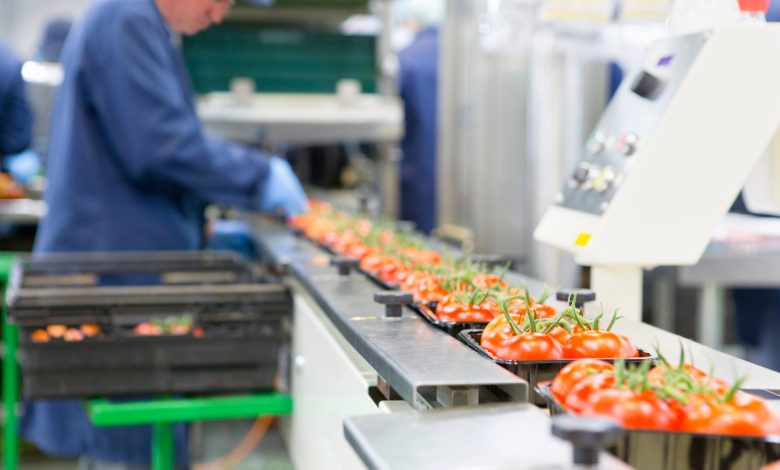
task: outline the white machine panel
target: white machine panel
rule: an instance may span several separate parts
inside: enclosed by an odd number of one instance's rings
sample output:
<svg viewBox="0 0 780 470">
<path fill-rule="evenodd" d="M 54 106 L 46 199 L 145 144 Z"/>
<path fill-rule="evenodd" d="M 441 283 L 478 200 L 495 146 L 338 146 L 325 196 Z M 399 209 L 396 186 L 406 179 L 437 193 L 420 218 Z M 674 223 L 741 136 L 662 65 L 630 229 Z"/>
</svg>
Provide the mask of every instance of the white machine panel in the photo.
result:
<svg viewBox="0 0 780 470">
<path fill-rule="evenodd" d="M 375 372 L 345 340 L 307 297 L 297 294 L 294 297 L 293 367 L 291 384 L 294 409 L 292 416 L 284 420 L 285 435 L 291 458 L 296 469 L 303 470 L 336 469 L 363 469 L 364 465 L 344 438 L 343 420 L 350 416 L 378 413 L 378 408 L 367 391 L 377 381 Z"/>
<path fill-rule="evenodd" d="M 780 27 L 723 28 L 709 33 L 674 37 L 659 41 L 648 49 L 642 68 L 627 76 L 590 137 L 585 154 L 535 232 L 535 238 L 573 253 L 580 264 L 622 266 L 686 265 L 696 263 L 709 242 L 712 232 L 731 204 L 780 124 Z"/>
</svg>

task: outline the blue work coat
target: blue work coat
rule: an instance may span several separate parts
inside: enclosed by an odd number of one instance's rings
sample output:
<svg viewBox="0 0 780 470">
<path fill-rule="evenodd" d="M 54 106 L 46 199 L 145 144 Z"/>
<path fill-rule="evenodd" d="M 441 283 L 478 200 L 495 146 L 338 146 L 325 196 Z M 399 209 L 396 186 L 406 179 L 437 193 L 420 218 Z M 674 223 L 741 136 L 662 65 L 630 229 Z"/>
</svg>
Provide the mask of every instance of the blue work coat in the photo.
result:
<svg viewBox="0 0 780 470">
<path fill-rule="evenodd" d="M 30 145 L 32 129 L 32 115 L 26 100 L 24 83 L 21 73 L 21 65 L 17 58 L 4 46 L 0 43 L 0 157 L 20 153 Z"/>
<path fill-rule="evenodd" d="M 399 84 L 399 93 L 404 105 L 405 121 L 405 135 L 401 143 L 402 150 L 400 195 L 402 219 L 414 221 L 420 230 L 428 234 L 436 224 L 436 198 L 437 194 L 436 173 L 438 122 L 437 116 L 438 90 L 438 52 L 439 48 L 438 31 L 434 28 L 429 28 L 420 32 L 411 44 L 399 54 L 400 73 Z"/>
<path fill-rule="evenodd" d="M 181 250 L 201 248 L 203 244 L 203 206 L 210 201 L 251 209 L 257 206 L 268 176 L 268 156 L 256 151 L 205 136 L 192 103 L 192 92 L 181 57 L 153 0 L 97 0 L 72 28 L 63 51 L 64 80 L 55 102 L 48 154 L 48 186 L 45 197 L 49 210 L 38 231 L 35 252 L 151 250 Z M 23 435 L 49 454 L 69 456 L 84 455 L 103 460 L 147 464 L 150 456 L 150 427 L 94 428 L 77 401 L 40 401 L 27 404 L 21 425 Z M 176 429 L 178 464 L 186 464 L 185 431 L 183 425 Z"/>
</svg>

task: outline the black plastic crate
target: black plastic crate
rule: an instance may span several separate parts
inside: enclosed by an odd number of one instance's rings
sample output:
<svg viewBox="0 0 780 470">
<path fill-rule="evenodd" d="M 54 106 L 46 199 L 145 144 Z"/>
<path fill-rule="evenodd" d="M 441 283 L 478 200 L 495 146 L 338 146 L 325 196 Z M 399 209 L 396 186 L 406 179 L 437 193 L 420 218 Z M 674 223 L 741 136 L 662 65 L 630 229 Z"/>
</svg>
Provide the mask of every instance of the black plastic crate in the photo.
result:
<svg viewBox="0 0 780 470">
<path fill-rule="evenodd" d="M 534 387 L 540 382 L 552 380 L 563 367 L 577 359 L 568 359 L 541 361 L 519 361 L 499 359 L 480 345 L 482 330 L 462 330 L 458 336 L 470 347 L 484 357 L 503 367 L 522 378 L 530 384 L 531 390 L 529 401 L 538 405 L 544 405 L 548 402 L 537 393 Z M 648 361 L 654 362 L 656 357 L 639 348 L 640 357 L 623 359 L 628 366 L 635 366 Z M 610 358 L 602 358 L 608 362 L 615 362 Z"/>
<path fill-rule="evenodd" d="M 638 470 L 672 469 L 679 470 L 754 470 L 780 458 L 780 436 L 769 436 L 765 437 L 701 434 L 671 431 L 627 430 L 616 445 L 608 449 L 614 455 Z M 549 382 L 537 384 L 534 388 L 536 394 L 544 399 L 552 415 L 567 413 L 551 392 Z"/>
<path fill-rule="evenodd" d="M 489 322 L 457 322 L 442 320 L 437 317 L 435 313 L 436 307 L 435 303 L 426 304 L 424 303 L 415 303 L 410 307 L 432 325 L 446 332 L 452 336 L 458 337 L 461 332 L 465 330 L 483 330 Z"/>
<path fill-rule="evenodd" d="M 190 284 L 116 285 L 29 287 L 25 276 L 57 272 L 66 256 L 58 255 L 21 261 L 14 273 L 15 289 L 7 295 L 9 318 L 19 326 L 19 358 L 22 374 L 22 387 L 25 398 L 55 398 L 156 393 L 201 393 L 271 389 L 283 356 L 278 353 L 289 341 L 289 320 L 293 305 L 288 288 L 280 283 L 203 283 L 199 280 Z M 148 272 L 178 272 L 186 268 L 198 273 L 196 266 L 233 266 L 239 274 L 236 279 L 261 280 L 246 263 L 231 256 L 208 253 L 161 255 L 159 259 L 179 260 L 168 269 L 156 259 L 144 261 L 124 252 L 115 270 L 95 255 L 86 256 L 87 261 L 79 261 L 75 255 L 68 255 L 81 273 L 88 272 L 87 265 L 101 273 L 122 274 Z M 46 335 L 46 341 L 33 341 L 32 335 L 56 328 L 78 330 L 88 325 L 101 331 L 98 335 L 81 337 L 73 341 Z M 142 326 L 158 330 L 151 334 L 138 330 Z"/>
</svg>

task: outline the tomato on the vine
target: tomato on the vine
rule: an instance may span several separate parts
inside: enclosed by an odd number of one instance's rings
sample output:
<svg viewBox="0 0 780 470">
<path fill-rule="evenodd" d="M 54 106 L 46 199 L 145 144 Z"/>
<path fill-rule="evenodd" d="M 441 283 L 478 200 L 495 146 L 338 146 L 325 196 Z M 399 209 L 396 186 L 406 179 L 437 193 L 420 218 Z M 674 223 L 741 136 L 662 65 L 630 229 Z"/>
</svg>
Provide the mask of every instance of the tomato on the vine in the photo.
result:
<svg viewBox="0 0 780 470">
<path fill-rule="evenodd" d="M 440 284 L 437 277 L 433 274 L 424 272 L 415 271 L 410 273 L 404 280 L 401 287 L 405 291 L 413 293 L 415 302 L 424 302 L 428 303 L 441 301 L 448 293 Z"/>
<path fill-rule="evenodd" d="M 596 359 L 579 359 L 568 364 L 559 371 L 552 383 L 551 387 L 551 391 L 558 400 L 563 402 L 575 385 L 581 380 L 590 375 L 598 373 L 613 372 L 614 366 L 610 363 Z"/>
<path fill-rule="evenodd" d="M 660 386 L 664 385 L 663 375 L 668 368 L 665 364 L 660 363 L 648 372 L 647 377 L 649 383 L 655 385 Z M 709 377 L 705 372 L 689 364 L 684 364 L 683 371 L 693 379 L 698 382 L 702 379 Z M 678 367 L 672 366 L 673 370 Z"/>
<path fill-rule="evenodd" d="M 542 319 L 549 318 L 554 318 L 559 312 L 553 307 L 549 305 L 545 304 L 534 304 L 532 308 L 536 313 L 537 317 Z"/>
<path fill-rule="evenodd" d="M 378 275 L 382 267 L 387 264 L 394 262 L 394 258 L 390 256 L 384 255 L 373 254 L 367 256 L 360 260 L 359 266 L 361 270 L 372 275 Z"/>
<path fill-rule="evenodd" d="M 597 373 L 584 377 L 572 386 L 568 393 L 564 398 L 564 406 L 569 410 L 576 413 L 581 411 L 587 404 L 589 399 L 595 391 L 605 389 L 614 388 L 615 384 L 615 376 L 610 373 Z"/>
<path fill-rule="evenodd" d="M 486 326 L 481 335 L 480 345 L 489 352 L 495 354 L 502 342 L 507 339 L 515 335 L 511 327 L 507 321 L 505 315 L 496 315 Z M 517 323 L 521 324 L 523 320 L 523 316 L 518 314 L 510 314 L 512 319 Z"/>
<path fill-rule="evenodd" d="M 637 348 L 633 343 L 627 336 L 620 334 L 616 333 L 622 344 L 622 356 L 619 356 L 625 358 L 632 358 L 639 357 L 639 352 Z"/>
<path fill-rule="evenodd" d="M 442 320 L 454 322 L 464 322 L 487 323 L 500 313 L 490 306 L 486 306 L 482 304 L 476 305 L 472 305 L 465 303 L 452 302 L 441 307 L 437 306 L 436 313 L 437 317 Z"/>
<path fill-rule="evenodd" d="M 564 354 L 566 358 L 621 358 L 626 357 L 623 343 L 617 334 L 603 330 L 585 330 L 571 336 L 564 346 Z"/>
<path fill-rule="evenodd" d="M 537 360 L 556 360 L 563 359 L 563 350 L 561 345 L 553 338 L 547 334 L 539 333 L 525 333 L 508 338 L 503 341 L 496 351 L 495 356 L 501 359 L 530 361 Z"/>
<path fill-rule="evenodd" d="M 616 420 L 624 427 L 628 429 L 673 430 L 678 427 L 678 416 L 664 401 L 660 399 L 651 391 L 638 392 L 632 390 L 611 388 L 597 390 L 590 396 L 587 402 L 581 410 L 582 415 L 604 415 Z"/>
<path fill-rule="evenodd" d="M 507 287 L 507 283 L 499 276 L 495 274 L 483 273 L 477 273 L 472 277 L 471 281 L 477 288 L 482 289 L 488 289 L 492 288 L 496 286 L 501 287 Z"/>
</svg>

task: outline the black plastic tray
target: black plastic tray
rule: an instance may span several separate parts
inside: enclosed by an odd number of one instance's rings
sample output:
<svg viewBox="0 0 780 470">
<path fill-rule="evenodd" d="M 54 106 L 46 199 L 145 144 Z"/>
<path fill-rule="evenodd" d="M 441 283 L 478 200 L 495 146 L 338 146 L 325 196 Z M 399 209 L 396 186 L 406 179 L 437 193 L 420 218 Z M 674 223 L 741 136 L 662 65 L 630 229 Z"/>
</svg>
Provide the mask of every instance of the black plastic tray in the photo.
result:
<svg viewBox="0 0 780 470">
<path fill-rule="evenodd" d="M 529 399 L 533 404 L 544 405 L 548 402 L 533 389 L 538 382 L 552 380 L 563 367 L 577 359 L 568 359 L 541 361 L 519 361 L 499 359 L 479 345 L 483 329 L 462 330 L 458 336 L 470 347 L 484 357 L 503 367 L 527 381 L 532 388 Z M 654 362 L 656 357 L 639 348 L 640 357 L 624 359 L 627 365 L 637 365 L 648 361 Z M 614 362 L 614 359 L 604 358 L 608 362 Z"/>
<path fill-rule="evenodd" d="M 608 449 L 611 453 L 638 470 L 674 469 L 679 470 L 753 470 L 773 461 L 780 459 L 780 435 L 763 437 L 700 434 L 670 431 L 626 430 L 623 436 L 615 446 Z M 534 389 L 535 393 L 544 399 L 552 415 L 567 413 L 553 395 L 549 383 L 537 383 Z"/>
<path fill-rule="evenodd" d="M 358 268 L 358 271 L 365 275 L 365 276 L 375 284 L 382 289 L 387 290 L 400 290 L 400 285 L 392 283 L 388 283 L 384 281 L 380 278 L 362 269 Z"/>
<path fill-rule="evenodd" d="M 410 307 L 432 325 L 446 332 L 452 336 L 458 337 L 461 332 L 465 330 L 483 330 L 489 322 L 457 322 L 442 320 L 435 316 L 436 304 L 424 304 L 416 303 L 410 306 Z"/>
</svg>

